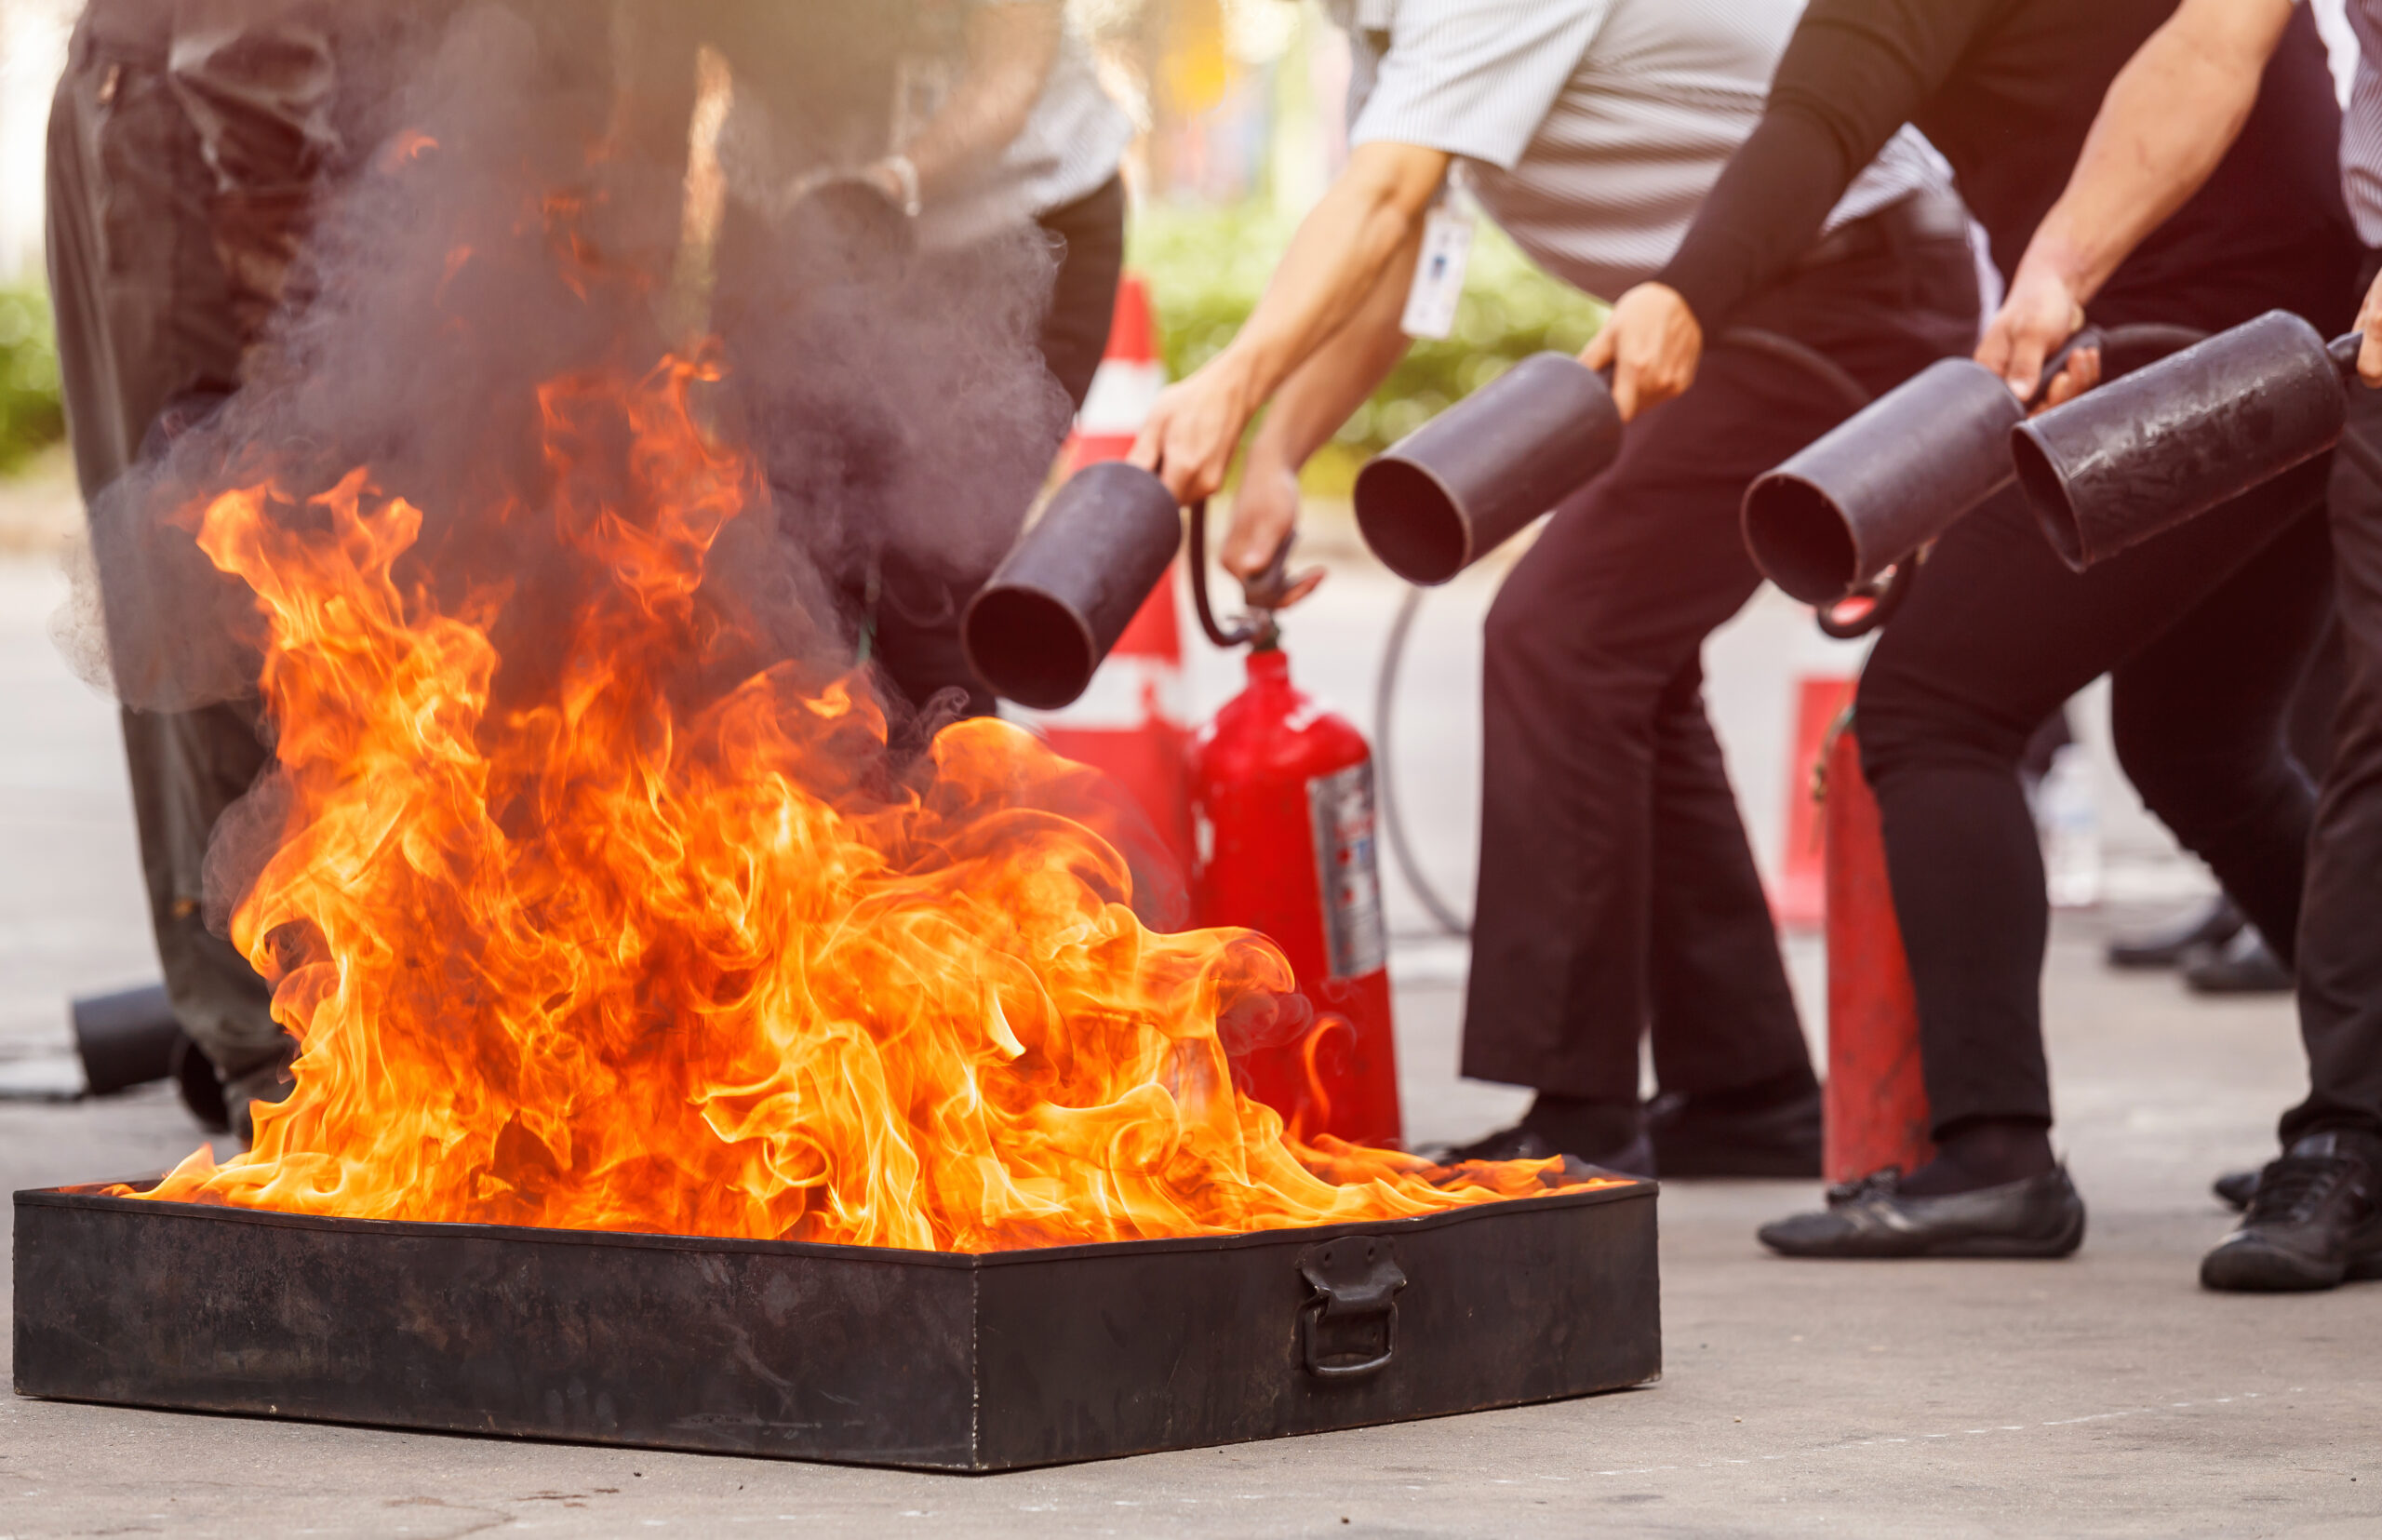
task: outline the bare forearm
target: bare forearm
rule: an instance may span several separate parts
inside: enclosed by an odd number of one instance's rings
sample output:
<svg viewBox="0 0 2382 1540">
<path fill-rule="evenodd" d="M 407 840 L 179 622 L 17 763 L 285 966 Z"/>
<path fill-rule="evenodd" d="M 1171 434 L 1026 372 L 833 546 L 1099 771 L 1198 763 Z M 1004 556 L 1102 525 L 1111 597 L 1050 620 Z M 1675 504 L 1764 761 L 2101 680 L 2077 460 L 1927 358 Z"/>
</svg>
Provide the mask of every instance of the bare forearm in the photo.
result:
<svg viewBox="0 0 2382 1540">
<path fill-rule="evenodd" d="M 1296 470 L 1328 441 L 1390 373 L 1412 345 L 1402 328 L 1405 305 L 1422 247 L 1420 227 L 1386 264 L 1358 310 L 1286 381 L 1251 447 L 1251 458 Z"/>
<path fill-rule="evenodd" d="M 2178 209 L 2205 182 L 2241 129 L 2256 96 L 2262 72 L 2294 10 L 2292 0 L 2188 0 L 2113 80 L 2064 194 L 2037 229 L 2021 268 L 2045 267 L 2066 282 L 2081 302 L 2091 298 L 2145 237 Z"/>
<path fill-rule="evenodd" d="M 1379 292 L 1385 272 L 1413 248 L 1427 208 L 1445 177 L 1448 155 L 1412 145 L 1374 143 L 1358 147 L 1335 185 L 1307 216 L 1251 319 L 1225 350 L 1158 397 L 1130 456 L 1131 463 L 1158 473 L 1185 503 L 1208 496 L 1223 486 L 1249 422 L 1283 384 L 1371 303 L 1389 303 Z M 1321 426 L 1333 400 L 1353 405 L 1354 377 L 1341 378 L 1368 357 L 1351 339 L 1348 355 L 1312 387 L 1320 393 L 1285 416 L 1283 434 L 1297 426 L 1310 448 L 1340 420 Z M 1287 502 L 1272 507 L 1270 523 L 1286 527 L 1296 499 L 1293 488 Z"/>
<path fill-rule="evenodd" d="M 1305 220 L 1258 306 L 1234 341 L 1211 365 L 1230 379 L 1250 410 L 1272 397 L 1281 384 L 1373 298 L 1385 271 L 1415 246 L 1427 208 L 1446 172 L 1447 155 L 1404 145 L 1369 144 L 1358 149 L 1345 173 Z"/>
</svg>

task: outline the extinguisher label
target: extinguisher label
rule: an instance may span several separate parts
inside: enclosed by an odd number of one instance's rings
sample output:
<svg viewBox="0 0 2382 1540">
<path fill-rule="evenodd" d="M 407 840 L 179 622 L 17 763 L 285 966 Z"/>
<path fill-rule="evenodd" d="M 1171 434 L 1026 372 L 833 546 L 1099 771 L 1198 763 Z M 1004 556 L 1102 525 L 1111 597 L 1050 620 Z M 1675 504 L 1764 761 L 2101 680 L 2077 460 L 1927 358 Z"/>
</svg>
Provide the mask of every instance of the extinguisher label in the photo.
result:
<svg viewBox="0 0 2382 1540">
<path fill-rule="evenodd" d="M 1330 973 L 1336 980 L 1369 975 L 1386 965 L 1387 945 L 1376 858 L 1376 825 L 1372 766 L 1369 760 L 1307 782 L 1311 826 L 1323 903 Z"/>
</svg>

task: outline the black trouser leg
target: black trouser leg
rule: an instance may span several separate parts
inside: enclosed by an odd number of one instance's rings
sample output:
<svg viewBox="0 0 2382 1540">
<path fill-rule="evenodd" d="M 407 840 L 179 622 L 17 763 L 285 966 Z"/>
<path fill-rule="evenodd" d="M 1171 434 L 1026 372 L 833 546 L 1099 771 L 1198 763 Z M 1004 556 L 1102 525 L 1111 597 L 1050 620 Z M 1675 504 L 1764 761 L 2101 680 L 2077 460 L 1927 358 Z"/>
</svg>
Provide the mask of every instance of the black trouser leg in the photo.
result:
<svg viewBox="0 0 2382 1540">
<path fill-rule="evenodd" d="M 2335 476 L 2332 516 L 2343 684 L 2330 767 L 2317 813 L 2298 940 L 2298 1006 L 2312 1082 L 2309 1097 L 2284 1116 L 2280 1132 L 2285 1146 L 2308 1132 L 2352 1130 L 2382 1137 L 2382 492 L 2344 459 Z M 2382 393 L 2352 386 L 2349 431 L 2382 446 Z"/>
<path fill-rule="evenodd" d="M 2112 674 L 2112 731 L 2120 764 L 2148 809 L 2210 866 L 2286 964 L 2292 960 L 2304 886 L 2305 859 L 2278 860 L 2277 850 L 2304 853 L 2314 812 L 2314 786 L 2291 750 L 2291 720 L 2300 685 L 2330 619 L 2331 546 L 2322 511 L 2311 509 L 2228 581 L 2218 602 L 2202 604 Z M 2255 645 L 2244 646 L 2244 630 L 2262 632 Z"/>
<path fill-rule="evenodd" d="M 185 713 L 154 713 L 127 709 L 121 715 L 132 779 L 146 890 L 165 983 L 178 1021 L 228 1080 L 279 1061 L 286 1050 L 285 1036 L 270 1015 L 271 989 L 225 937 L 209 929 L 206 908 L 206 858 L 216 826 L 226 810 L 246 794 L 273 758 L 258 736 L 253 706 L 222 703 Z"/>
<path fill-rule="evenodd" d="M 238 336 L 207 218 L 214 181 L 166 77 L 162 56 L 109 43 L 95 13 L 85 18 L 53 102 L 47 154 L 46 219 L 49 276 L 58 318 L 60 369 L 78 482 L 87 502 L 125 472 L 162 406 L 178 393 L 236 377 Z M 208 931 L 204 911 L 206 853 L 219 818 L 248 787 L 270 757 L 257 738 L 253 707 L 225 703 L 177 714 L 126 709 L 122 717 L 148 901 L 167 992 L 179 1022 L 227 1078 L 275 1063 L 287 1047 L 270 1014 L 270 989 L 226 939 Z M 111 595 L 111 603 L 141 604 L 143 596 Z"/>
<path fill-rule="evenodd" d="M 2332 758 L 2335 725 L 2346 688 L 2346 644 L 2336 615 L 2328 617 L 2293 698 L 2287 731 L 2292 756 L 2310 777 L 2320 783 L 2328 775 Z M 2343 462 L 2336 462 L 2333 498 L 2343 496 Z"/>
<path fill-rule="evenodd" d="M 1082 199 L 1044 214 L 1037 221 L 1059 251 L 1060 261 L 1039 342 L 1046 366 L 1066 392 L 1075 408 L 1080 412 L 1108 345 L 1122 270 L 1128 206 L 1122 178 L 1113 178 L 1100 189 Z"/>
<path fill-rule="evenodd" d="M 1748 1081 L 1808 1060 L 1758 879 L 1748 901 L 1735 871 L 1747 848 L 1730 786 L 1715 757 L 1683 754 L 1663 765 L 1657 727 L 1665 699 L 1701 715 L 1697 658 L 1705 635 L 1733 613 L 1760 583 L 1740 551 L 1703 550 L 1695 567 L 1677 560 L 1670 604 L 1630 587 L 1624 574 L 1653 565 L 1600 496 L 1586 496 L 1562 508 L 1502 588 L 1487 623 L 1482 845 L 1462 1072 L 1575 1098 L 1634 1103 L 1639 1090 L 1639 1039 L 1650 1020 L 1658 770 L 1670 774 L 1658 801 L 1675 823 L 1662 841 L 1662 886 L 1693 891 L 1707 927 L 1693 956 L 1674 955 L 1674 983 L 1686 983 L 1692 962 L 1713 963 L 1704 998 L 1723 1025 L 1722 1042 L 1692 1057 L 1723 1062 Z M 1613 655 L 1580 632 L 1624 629 L 1610 611 L 1637 609 L 1636 658 Z M 1680 522 L 1666 547 L 1675 561 L 1694 546 L 1726 546 L 1719 529 L 1691 537 Z M 1693 417 L 1690 401 L 1720 382 L 1708 379 L 1668 411 Z M 1639 539 L 1653 542 L 1652 519 L 1638 519 Z M 1635 475 L 1616 473 L 1616 490 L 1625 496 Z"/>
<path fill-rule="evenodd" d="M 1039 223 L 1058 252 L 1058 267 L 1038 341 L 1046 366 L 1079 410 L 1107 345 L 1122 264 L 1126 201 L 1121 181 L 1113 179 L 1097 193 L 1043 216 Z M 986 716 L 997 709 L 995 696 L 967 663 L 959 628 L 968 603 L 990 570 L 961 585 L 917 569 L 891 551 L 881 572 L 874 634 L 876 654 L 882 671 L 907 703 L 922 708 L 940 695 L 957 716 Z M 907 736 L 921 743 L 941 722 L 930 718 Z"/>
<path fill-rule="evenodd" d="M 1657 1083 L 1666 1091 L 1699 1093 L 1789 1079 L 1815 1086 L 1790 988 L 1779 960 L 1765 892 L 1728 780 L 1721 748 L 1705 709 L 1699 657 L 1666 687 L 1655 703 L 1648 969 L 1652 1057 Z"/>
<path fill-rule="evenodd" d="M 1712 350 L 1692 392 L 1633 422 L 1614 468 L 1556 512 L 1500 591 L 1486 628 L 1481 864 L 1461 1067 L 1472 1078 L 1528 1085 L 1560 1097 L 1634 1104 L 1639 1091 L 1638 1038 L 1651 1024 L 1665 1091 L 1697 1092 L 1732 1089 L 1810 1070 L 1770 915 L 1700 693 L 1702 644 L 1760 584 L 1738 530 L 1744 486 L 1840 421 L 1851 408 L 1791 365 L 1724 345 Z M 1806 341 L 1880 390 L 1965 343 L 1974 329 L 1974 277 L 1964 246 L 1941 244 L 1800 274 L 1752 307 L 1746 321 Z"/>
<path fill-rule="evenodd" d="M 2291 923 L 2305 857 L 2308 804 L 2282 744 L 2282 716 L 2323 610 L 2322 551 L 2308 538 L 2328 465 L 2317 462 L 2080 577 L 2058 562 L 2014 489 L 1971 514 L 1941 541 L 1910 602 L 1888 629 L 1865 673 L 1855 711 L 1865 768 L 1880 797 L 1894 895 L 1917 993 L 1928 1090 L 1939 1135 L 1973 1118 L 2049 1121 L 2051 1106 L 2041 1040 L 2040 979 L 2049 918 L 2040 851 L 2015 768 L 2028 737 L 2046 715 L 2099 675 L 2113 670 L 2128 770 L 2185 845 L 2203 856 L 2260 927 Z"/>
</svg>

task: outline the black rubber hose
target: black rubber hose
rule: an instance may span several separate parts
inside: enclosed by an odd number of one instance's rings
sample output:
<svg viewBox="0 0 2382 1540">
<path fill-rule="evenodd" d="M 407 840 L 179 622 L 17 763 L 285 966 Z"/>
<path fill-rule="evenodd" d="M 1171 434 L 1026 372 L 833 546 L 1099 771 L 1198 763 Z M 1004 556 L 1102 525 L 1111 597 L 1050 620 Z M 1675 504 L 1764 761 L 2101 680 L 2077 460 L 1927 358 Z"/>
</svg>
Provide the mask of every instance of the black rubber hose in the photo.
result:
<svg viewBox="0 0 2382 1540">
<path fill-rule="evenodd" d="M 1426 591 L 1412 585 L 1394 619 L 1385 648 L 1375 691 L 1375 730 L 1379 740 L 1376 778 L 1379 808 L 1386 843 L 1403 878 L 1434 921 L 1448 934 L 1461 937 L 1469 935 L 1469 926 L 1445 902 L 1424 876 L 1409 841 L 1396 797 L 1393 772 L 1391 735 L 1397 681 L 1407 639 Z"/>
<path fill-rule="evenodd" d="M 1225 651 L 1259 639 L 1263 628 L 1244 621 L 1226 630 L 1217 620 L 1211 602 L 1207 572 L 1207 500 L 1201 498 L 1189 509 L 1189 573 L 1196 615 L 1211 644 Z"/>
</svg>

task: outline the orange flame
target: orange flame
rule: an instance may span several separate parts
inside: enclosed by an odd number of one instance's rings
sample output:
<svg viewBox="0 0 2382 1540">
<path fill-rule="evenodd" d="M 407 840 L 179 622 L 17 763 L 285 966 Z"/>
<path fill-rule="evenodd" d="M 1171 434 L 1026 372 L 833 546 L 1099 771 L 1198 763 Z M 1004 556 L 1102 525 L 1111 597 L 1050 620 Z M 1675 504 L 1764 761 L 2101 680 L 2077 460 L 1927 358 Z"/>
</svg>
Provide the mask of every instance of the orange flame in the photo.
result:
<svg viewBox="0 0 2382 1540">
<path fill-rule="evenodd" d="M 258 1107 L 255 1150 L 219 1166 L 202 1147 L 153 1196 L 351 1217 L 503 1223 L 964 1250 L 1212 1233 L 1415 1214 L 1546 1189 L 1549 1163 L 1437 1170 L 1401 1153 L 1286 1140 L 1278 1115 L 1235 1090 L 1218 1017 L 1295 985 L 1278 949 L 1245 931 L 1155 935 L 1134 919 L 1125 861 L 1086 826 L 1034 806 L 1087 775 L 998 721 L 967 721 L 940 734 L 924 790 L 863 793 L 854 766 L 882 762 L 884 721 L 850 681 L 804 691 L 789 664 L 760 673 L 704 708 L 677 708 L 662 683 L 708 649 L 719 619 L 698 599 L 714 539 L 762 494 L 753 462 L 705 439 L 688 408 L 699 367 L 676 361 L 640 381 L 591 374 L 550 383 L 542 399 L 556 535 L 605 574 L 572 623 L 568 666 L 544 698 L 499 710 L 490 628 L 505 593 L 495 572 L 448 609 L 396 574 L 423 516 L 361 470 L 299 506 L 270 483 L 224 493 L 204 507 L 199 542 L 213 562 L 250 585 L 271 631 L 262 680 L 289 796 L 278 847 L 233 917 L 233 939 L 275 985 L 274 1012 L 302 1044 L 288 1101 Z"/>
</svg>

